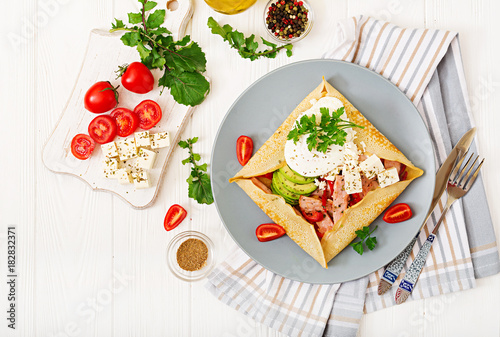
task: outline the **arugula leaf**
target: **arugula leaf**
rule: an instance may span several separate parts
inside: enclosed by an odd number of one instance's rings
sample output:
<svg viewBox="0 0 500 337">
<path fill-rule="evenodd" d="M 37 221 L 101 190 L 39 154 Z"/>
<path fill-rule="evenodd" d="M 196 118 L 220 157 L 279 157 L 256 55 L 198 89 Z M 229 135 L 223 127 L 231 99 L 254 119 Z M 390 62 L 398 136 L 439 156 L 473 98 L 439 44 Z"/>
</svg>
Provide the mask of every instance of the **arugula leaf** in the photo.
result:
<svg viewBox="0 0 500 337">
<path fill-rule="evenodd" d="M 271 48 L 263 51 L 257 51 L 259 44 L 255 40 L 255 35 L 253 34 L 246 38 L 243 33 L 235 30 L 228 24 L 221 26 L 213 17 L 209 17 L 207 24 L 213 34 L 221 36 L 232 48 L 236 49 L 241 57 L 253 61 L 260 57 L 275 58 L 280 50 L 286 50 L 286 54 L 288 57 L 292 56 L 292 51 L 293 45 L 289 44 L 278 46 L 262 38 L 261 37 L 262 43 Z"/>
<path fill-rule="evenodd" d="M 136 48 L 143 64 L 152 69 L 159 69 L 164 72 L 157 83 L 161 87 L 167 87 L 175 100 L 181 104 L 193 106 L 200 104 L 209 92 L 210 84 L 202 74 L 206 69 L 206 57 L 199 45 L 191 40 L 190 36 L 186 36 L 176 42 L 169 30 L 161 26 L 165 20 L 166 11 L 162 9 L 153 10 L 157 5 L 156 1 L 138 0 L 142 7 L 139 13 L 128 13 L 129 25 L 125 25 L 123 21 L 115 19 L 110 32 L 119 31 L 126 31 L 121 40 L 125 45 Z"/>
<path fill-rule="evenodd" d="M 201 204 L 205 204 L 209 205 L 213 203 L 213 198 L 209 174 L 205 173 L 207 170 L 207 164 L 198 165 L 197 163 L 201 158 L 200 154 L 193 153 L 193 146 L 198 140 L 198 136 L 184 141 L 181 140 L 178 144 L 182 149 L 188 149 L 190 156 L 182 161 L 183 165 L 190 163 L 193 165 L 190 175 L 187 179 L 188 187 L 188 196 Z"/>
<path fill-rule="evenodd" d="M 315 149 L 320 152 L 325 153 L 332 144 L 343 146 L 345 142 L 347 134 L 343 129 L 356 127 L 359 128 L 365 128 L 363 127 L 351 122 L 340 118 L 344 112 L 344 106 L 331 113 L 328 108 L 322 107 L 320 109 L 321 118 L 318 124 L 316 120 L 316 114 L 309 116 L 305 115 L 296 121 L 294 128 L 289 133 L 287 137 L 288 140 L 293 140 L 295 144 L 296 144 L 302 135 L 308 135 L 306 141 L 309 151 Z"/>
<path fill-rule="evenodd" d="M 377 226 L 370 232 L 369 226 L 364 226 L 361 230 L 355 231 L 355 232 L 357 236 L 361 241 L 355 242 L 353 242 L 349 244 L 358 254 L 362 255 L 364 251 L 363 243 L 364 241 L 366 245 L 369 250 L 373 250 L 375 247 L 377 243 L 377 241 L 376 237 L 372 237 L 371 234 L 379 227 Z"/>
</svg>

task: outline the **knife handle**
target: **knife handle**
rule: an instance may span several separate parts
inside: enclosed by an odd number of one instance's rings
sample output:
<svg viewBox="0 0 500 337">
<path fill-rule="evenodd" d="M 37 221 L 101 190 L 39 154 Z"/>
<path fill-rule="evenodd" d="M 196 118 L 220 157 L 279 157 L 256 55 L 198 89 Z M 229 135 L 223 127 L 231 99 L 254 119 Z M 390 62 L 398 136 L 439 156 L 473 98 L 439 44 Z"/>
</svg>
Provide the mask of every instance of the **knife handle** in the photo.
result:
<svg viewBox="0 0 500 337">
<path fill-rule="evenodd" d="M 413 248 L 420 233 L 420 231 L 414 238 L 400 254 L 392 261 L 388 264 L 380 281 L 384 280 L 388 283 L 382 288 L 379 284 L 379 289 L 378 294 L 381 295 L 387 291 L 392 285 L 396 280 L 402 270 L 408 259 Z"/>
</svg>

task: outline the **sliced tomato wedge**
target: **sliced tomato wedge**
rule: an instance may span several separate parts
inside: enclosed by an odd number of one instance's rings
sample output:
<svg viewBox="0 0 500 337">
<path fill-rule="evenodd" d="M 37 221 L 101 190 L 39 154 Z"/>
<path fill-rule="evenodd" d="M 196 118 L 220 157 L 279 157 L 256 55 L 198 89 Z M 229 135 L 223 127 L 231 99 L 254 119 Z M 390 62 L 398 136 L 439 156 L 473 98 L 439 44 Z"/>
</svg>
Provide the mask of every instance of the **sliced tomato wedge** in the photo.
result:
<svg viewBox="0 0 500 337">
<path fill-rule="evenodd" d="M 177 204 L 173 204 L 168 210 L 164 220 L 164 227 L 166 231 L 170 231 L 177 227 L 186 217 L 187 215 L 187 211 L 181 206 Z"/>
<path fill-rule="evenodd" d="M 117 133 L 117 127 L 114 119 L 107 115 L 103 115 L 95 118 L 91 121 L 89 125 L 88 130 L 90 136 L 94 141 L 98 143 L 103 144 L 110 142 L 114 139 Z"/>
<path fill-rule="evenodd" d="M 144 100 L 135 107 L 134 112 L 138 116 L 139 120 L 139 127 L 145 130 L 148 130 L 155 126 L 161 120 L 162 116 L 162 111 L 159 105 L 155 102 L 151 100 Z"/>
<path fill-rule="evenodd" d="M 261 242 L 265 242 L 269 241 L 274 240 L 282 236 L 286 233 L 282 226 L 272 223 L 267 223 L 269 224 L 261 224 L 261 225 L 257 227 L 256 232 L 257 239 Z"/>
<path fill-rule="evenodd" d="M 270 172 L 268 173 L 257 177 L 260 178 L 266 178 L 270 180 L 272 180 L 273 176 L 273 173 L 275 172 Z"/>
<path fill-rule="evenodd" d="M 362 198 L 361 193 L 355 193 L 350 195 L 349 206 L 353 206 L 362 200 Z"/>
<path fill-rule="evenodd" d="M 307 221 L 311 223 L 313 223 L 318 222 L 324 219 L 324 217 L 323 213 L 318 211 L 315 211 L 311 214 L 309 214 L 305 212 L 302 212 L 302 214 Z"/>
<path fill-rule="evenodd" d="M 85 134 L 78 134 L 72 139 L 71 146 L 71 151 L 74 156 L 78 159 L 83 160 L 88 159 L 94 150 L 95 144 L 91 137 Z"/>
<path fill-rule="evenodd" d="M 237 159 L 242 166 L 246 165 L 246 164 L 250 159 L 253 153 L 253 141 L 250 137 L 242 135 L 237 139 L 236 148 Z"/>
<path fill-rule="evenodd" d="M 401 203 L 393 206 L 388 209 L 384 215 L 383 220 L 388 223 L 396 223 L 400 222 L 405 221 L 411 218 L 412 214 L 412 212 L 410 206 L 405 203 Z"/>
<path fill-rule="evenodd" d="M 130 110 L 125 108 L 118 108 L 112 111 L 111 116 L 115 120 L 117 127 L 117 132 L 118 136 L 122 137 L 126 137 L 130 135 L 135 132 L 135 131 L 139 126 L 139 118 L 137 114 Z"/>
</svg>

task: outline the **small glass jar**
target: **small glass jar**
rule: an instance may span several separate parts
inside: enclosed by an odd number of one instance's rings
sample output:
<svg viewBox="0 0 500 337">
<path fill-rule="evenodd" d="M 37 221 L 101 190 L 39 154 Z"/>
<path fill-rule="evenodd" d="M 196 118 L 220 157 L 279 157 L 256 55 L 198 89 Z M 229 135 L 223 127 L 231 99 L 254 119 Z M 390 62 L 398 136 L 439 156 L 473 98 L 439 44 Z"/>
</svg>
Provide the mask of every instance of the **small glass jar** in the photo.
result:
<svg viewBox="0 0 500 337">
<path fill-rule="evenodd" d="M 289 43 L 294 43 L 301 40 L 308 35 L 312 28 L 314 15 L 311 7 L 308 2 L 304 0 L 299 0 L 303 2 L 303 6 L 307 9 L 308 13 L 307 15 L 308 21 L 305 28 L 304 32 L 302 32 L 300 36 L 291 38 L 285 38 L 281 39 L 276 36 L 268 27 L 266 20 L 268 13 L 269 9 L 271 5 L 280 1 L 278 0 L 270 0 L 266 5 L 264 9 L 263 20 L 266 31 L 268 35 L 273 41 L 284 44 Z"/>
<path fill-rule="evenodd" d="M 246 10 L 254 4 L 258 0 L 204 0 L 211 8 L 220 13 L 231 15 L 240 13 Z"/>
<path fill-rule="evenodd" d="M 204 234 L 196 231 L 186 231 L 175 236 L 170 242 L 167 248 L 167 252 L 166 256 L 167 260 L 167 264 L 170 270 L 175 276 L 184 281 L 190 282 L 202 280 L 209 274 L 215 265 L 214 246 L 212 241 Z M 207 246 L 208 254 L 205 266 L 198 270 L 194 271 L 188 271 L 181 268 L 177 261 L 177 252 L 181 244 L 189 239 L 197 239 L 203 242 Z"/>
</svg>

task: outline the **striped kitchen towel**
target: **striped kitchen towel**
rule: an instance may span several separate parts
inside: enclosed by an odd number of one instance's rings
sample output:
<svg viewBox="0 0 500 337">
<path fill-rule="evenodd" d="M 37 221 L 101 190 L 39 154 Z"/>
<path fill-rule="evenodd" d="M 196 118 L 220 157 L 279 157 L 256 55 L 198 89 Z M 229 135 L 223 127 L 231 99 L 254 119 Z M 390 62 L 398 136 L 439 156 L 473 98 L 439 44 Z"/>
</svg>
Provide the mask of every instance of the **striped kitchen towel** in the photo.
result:
<svg viewBox="0 0 500 337">
<path fill-rule="evenodd" d="M 324 57 L 356 63 L 379 73 L 395 84 L 413 101 L 429 129 L 436 155 L 436 162 L 439 167 L 460 137 L 473 125 L 464 74 L 457 33 L 439 30 L 403 28 L 365 16 L 358 16 L 339 23 L 334 49 L 326 53 Z M 356 336 L 362 314 L 394 305 L 395 286 L 383 296 L 377 296 L 377 287 L 384 269 L 377 271 L 364 278 L 336 285 L 311 285 L 289 280 L 267 271 L 237 248 L 230 256 L 212 272 L 206 285 L 209 290 L 223 302 L 257 321 L 290 336 Z M 469 193 L 452 207 L 441 227 L 437 242 L 433 246 L 422 274 L 409 300 L 423 298 L 471 288 L 475 286 L 475 279 L 495 274 L 500 271 L 500 265 L 494 231 L 481 178 L 479 178 Z M 411 257 L 415 256 L 440 216 L 446 196 L 444 195 L 415 245 Z M 471 149 L 477 153 L 474 142 Z M 411 258 L 405 268 L 409 267 Z"/>
</svg>

